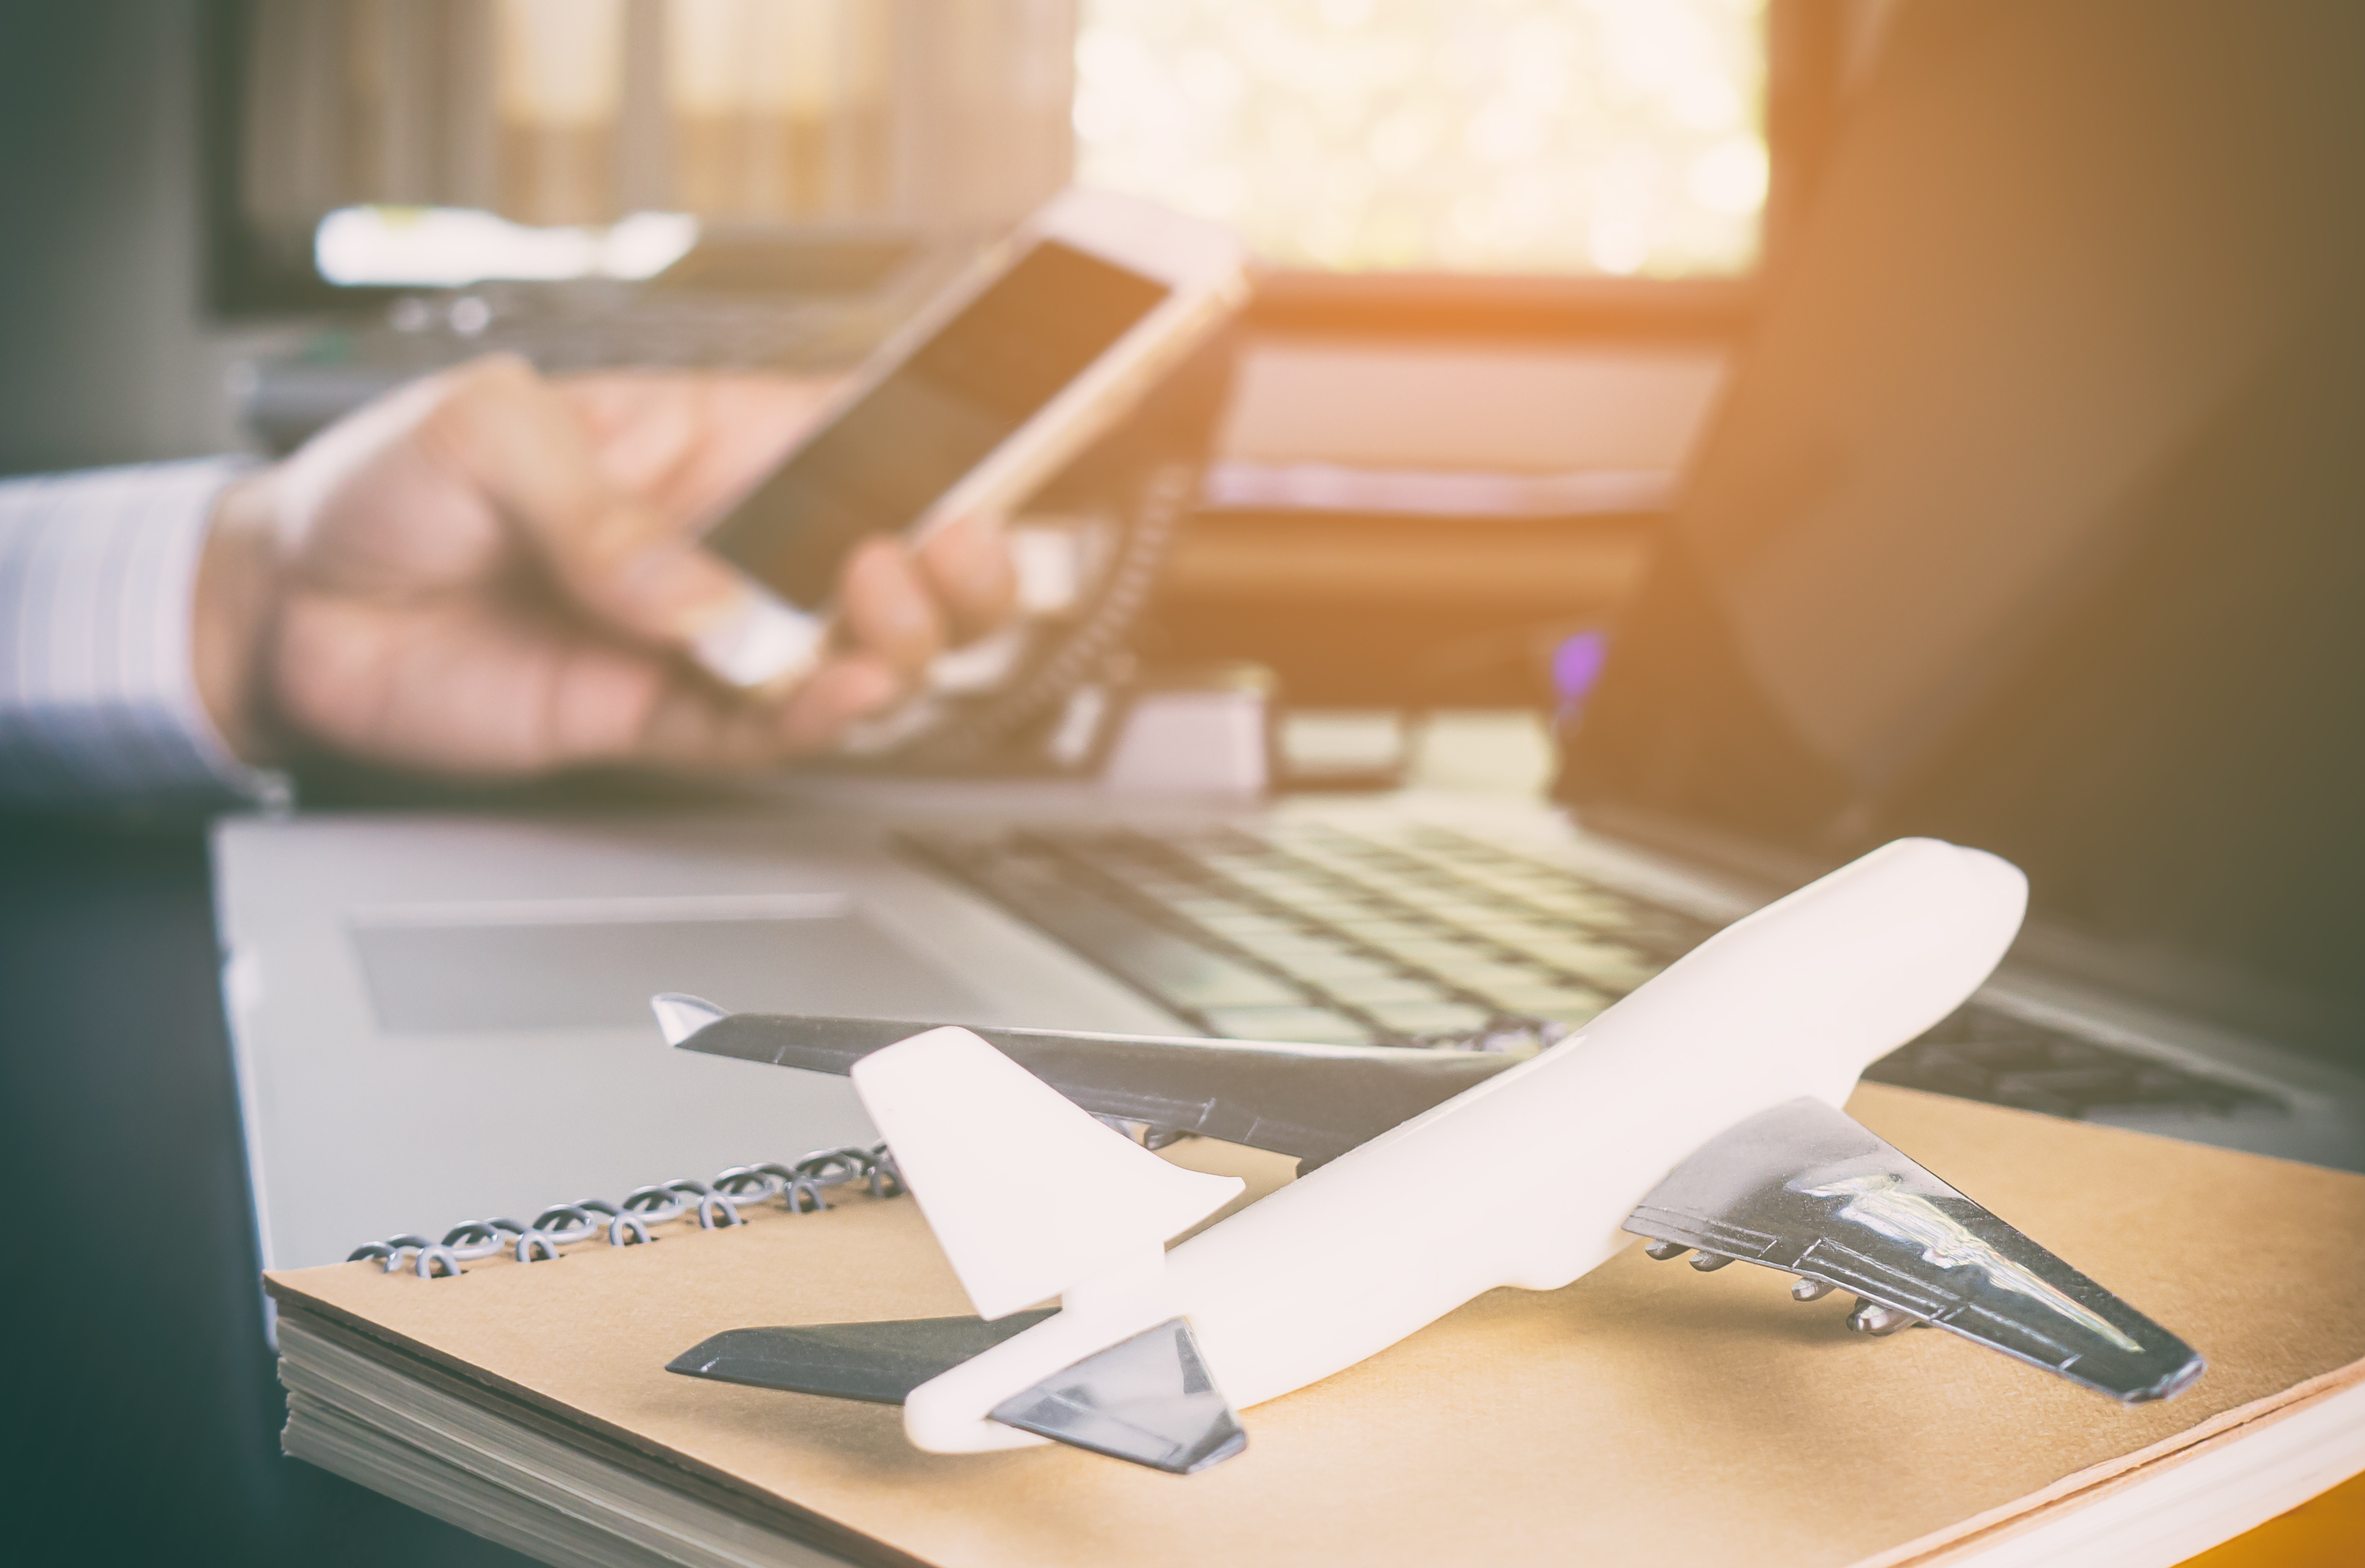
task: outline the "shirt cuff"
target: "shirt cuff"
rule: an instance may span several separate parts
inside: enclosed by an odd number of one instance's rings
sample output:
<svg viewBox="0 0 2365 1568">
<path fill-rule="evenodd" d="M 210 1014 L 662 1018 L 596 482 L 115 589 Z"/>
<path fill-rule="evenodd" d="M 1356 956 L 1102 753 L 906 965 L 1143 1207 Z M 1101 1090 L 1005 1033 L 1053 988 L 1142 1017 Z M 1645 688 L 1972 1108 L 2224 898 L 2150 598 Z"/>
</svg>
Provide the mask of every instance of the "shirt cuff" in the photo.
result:
<svg viewBox="0 0 2365 1568">
<path fill-rule="evenodd" d="M 0 802 L 68 803 L 108 799 L 239 797 L 276 805 L 287 798 L 285 777 L 241 763 L 216 731 L 196 689 L 192 649 L 195 591 L 199 562 L 219 493 L 247 465 L 242 459 L 214 459 L 0 481 Z"/>
</svg>

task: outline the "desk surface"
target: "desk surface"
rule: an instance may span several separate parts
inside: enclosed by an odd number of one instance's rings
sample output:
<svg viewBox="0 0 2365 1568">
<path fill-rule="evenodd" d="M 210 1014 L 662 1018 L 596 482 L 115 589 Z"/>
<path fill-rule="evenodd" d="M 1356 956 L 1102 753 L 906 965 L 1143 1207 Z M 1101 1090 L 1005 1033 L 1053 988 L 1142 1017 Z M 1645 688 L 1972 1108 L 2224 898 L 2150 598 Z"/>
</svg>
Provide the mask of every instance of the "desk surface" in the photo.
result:
<svg viewBox="0 0 2365 1568">
<path fill-rule="evenodd" d="M 253 1564 L 507 1565 L 526 1560 L 277 1452 L 285 1404 L 258 1327 L 257 1277 L 230 1059 L 216 990 L 214 936 L 203 834 L 195 823 L 122 826 L 0 817 L 0 1168 L 18 1210 L 40 1216 L 41 1247 L 23 1251 L 5 1299 L 14 1345 L 0 1456 L 12 1542 L 33 1544 L 37 1560 L 233 1559 Z M 2349 1568 L 2365 1539 L 2365 1477 L 2195 1561 L 2202 1568 Z"/>
</svg>

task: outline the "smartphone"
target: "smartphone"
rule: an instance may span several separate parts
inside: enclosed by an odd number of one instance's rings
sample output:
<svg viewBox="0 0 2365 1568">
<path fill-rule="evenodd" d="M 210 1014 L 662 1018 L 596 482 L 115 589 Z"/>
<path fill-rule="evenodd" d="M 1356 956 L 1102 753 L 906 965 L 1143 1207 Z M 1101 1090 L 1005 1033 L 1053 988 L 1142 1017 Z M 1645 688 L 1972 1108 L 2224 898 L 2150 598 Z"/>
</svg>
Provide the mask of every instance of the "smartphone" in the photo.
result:
<svg viewBox="0 0 2365 1568">
<path fill-rule="evenodd" d="M 1228 230 L 1132 196 L 1070 188 L 1037 212 L 864 363 L 782 463 L 705 535 L 704 543 L 760 588 L 752 611 L 698 644 L 700 661 L 724 681 L 747 688 L 788 683 L 813 666 L 826 638 L 831 596 L 846 555 L 863 536 L 895 532 L 916 543 L 955 517 L 1004 515 L 1137 406 L 1165 375 L 1228 319 L 1247 299 L 1246 251 Z"/>
</svg>

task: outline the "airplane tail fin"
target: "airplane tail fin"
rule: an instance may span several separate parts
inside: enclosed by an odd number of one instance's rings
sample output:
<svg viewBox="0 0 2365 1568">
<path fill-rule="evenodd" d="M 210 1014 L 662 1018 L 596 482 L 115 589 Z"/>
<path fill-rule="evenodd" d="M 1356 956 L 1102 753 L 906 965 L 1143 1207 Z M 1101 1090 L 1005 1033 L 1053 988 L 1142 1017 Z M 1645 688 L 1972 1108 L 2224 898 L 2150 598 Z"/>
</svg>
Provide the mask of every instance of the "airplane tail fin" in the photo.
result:
<svg viewBox="0 0 2365 1568">
<path fill-rule="evenodd" d="M 1219 1208 L 1245 1187 L 1240 1180 L 1189 1171 L 1160 1159 L 1099 1122 L 972 1033 L 947 1026 L 927 1032 L 862 1058 L 850 1073 L 857 1092 L 981 1317 L 997 1319 L 1114 1271 L 1153 1258 L 1162 1243 Z"/>
</svg>

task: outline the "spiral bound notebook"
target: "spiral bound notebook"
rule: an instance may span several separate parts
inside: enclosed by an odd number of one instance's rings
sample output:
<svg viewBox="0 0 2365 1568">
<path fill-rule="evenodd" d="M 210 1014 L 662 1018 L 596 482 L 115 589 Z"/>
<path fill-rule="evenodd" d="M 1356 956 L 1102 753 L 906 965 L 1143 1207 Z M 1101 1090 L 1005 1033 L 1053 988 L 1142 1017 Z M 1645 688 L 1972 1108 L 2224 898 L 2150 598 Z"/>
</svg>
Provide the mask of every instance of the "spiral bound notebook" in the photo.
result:
<svg viewBox="0 0 2365 1568">
<path fill-rule="evenodd" d="M 903 1195 L 902 1182 L 885 1145 L 818 1151 L 789 1166 L 775 1162 L 725 1169 L 710 1182 L 681 1177 L 636 1188 L 617 1203 L 592 1197 L 547 1206 L 531 1223 L 502 1216 L 465 1221 L 445 1231 L 439 1242 L 413 1233 L 360 1245 L 345 1260 L 375 1262 L 385 1272 L 409 1272 L 421 1279 L 448 1278 L 464 1272 L 468 1261 L 505 1254 L 516 1263 L 554 1260 L 567 1248 L 600 1239 L 617 1247 L 655 1241 L 654 1227 L 693 1217 L 702 1230 L 746 1224 L 746 1206 L 776 1201 L 792 1214 L 818 1213 L 830 1207 L 829 1190 L 857 1183 L 875 1198 Z"/>
<path fill-rule="evenodd" d="M 643 1191 L 627 1205 L 570 1205 L 447 1243 L 449 1269 L 422 1237 L 362 1261 L 267 1276 L 281 1316 L 287 1450 L 554 1563 L 1084 1565 L 1493 1563 L 1540 1560 L 1767 1568 L 2163 1567 L 2284 1511 L 2365 1466 L 2365 1177 L 1871 1085 L 1848 1108 L 2191 1337 L 2212 1370 L 2176 1401 L 2125 1408 L 1938 1333 L 1868 1340 L 1842 1328 L 1843 1312 L 1795 1305 L 1773 1271 L 1664 1270 L 1631 1252 L 1559 1293 L 1495 1292 L 1345 1373 L 1245 1412 L 1249 1450 L 1224 1467 L 1183 1480 L 1060 1449 L 934 1457 L 905 1443 L 898 1410 L 671 1375 L 667 1360 L 720 1329 L 967 1313 L 967 1302 L 917 1212 L 870 1150 Z M 1189 1139 L 1167 1157 L 1251 1179 L 1244 1202 L 1286 1180 L 1285 1161 Z M 1463 1175 L 1473 1205 L 1487 1201 L 1485 1172 Z"/>
</svg>

